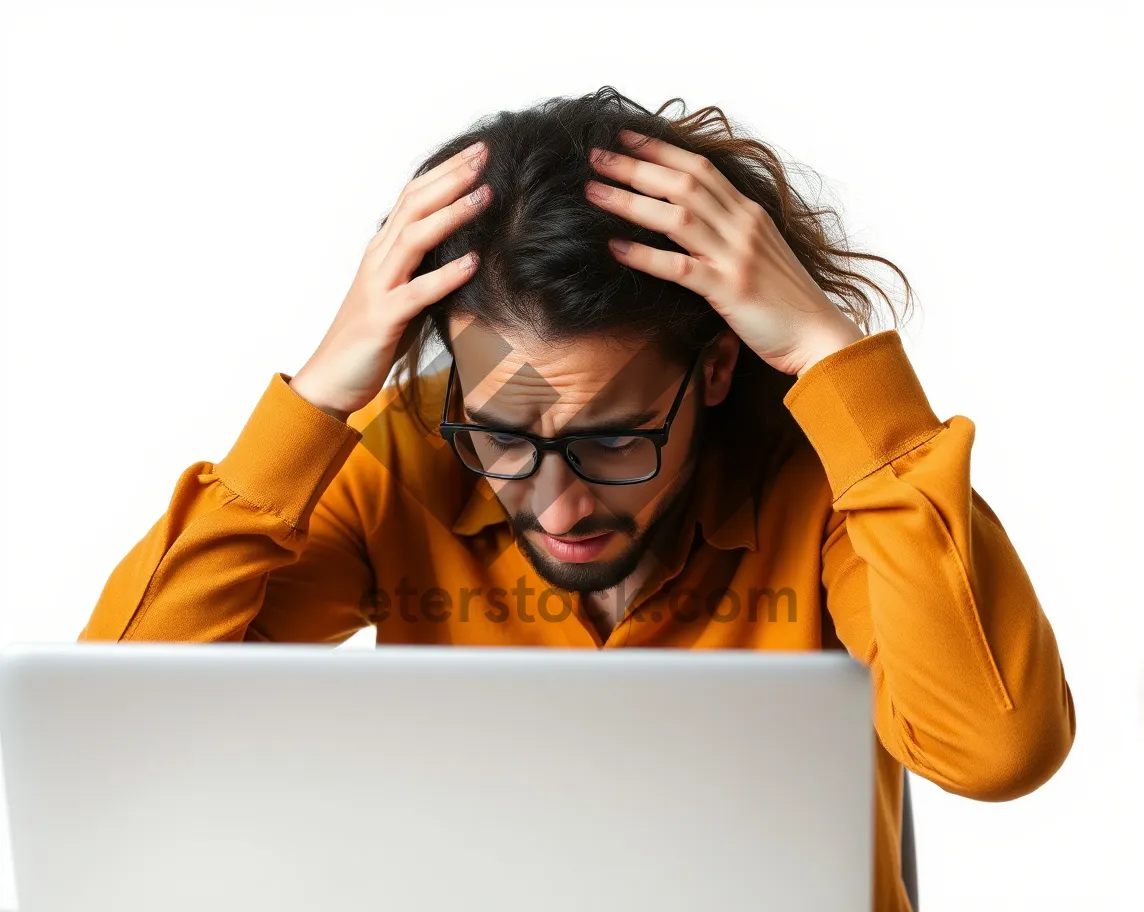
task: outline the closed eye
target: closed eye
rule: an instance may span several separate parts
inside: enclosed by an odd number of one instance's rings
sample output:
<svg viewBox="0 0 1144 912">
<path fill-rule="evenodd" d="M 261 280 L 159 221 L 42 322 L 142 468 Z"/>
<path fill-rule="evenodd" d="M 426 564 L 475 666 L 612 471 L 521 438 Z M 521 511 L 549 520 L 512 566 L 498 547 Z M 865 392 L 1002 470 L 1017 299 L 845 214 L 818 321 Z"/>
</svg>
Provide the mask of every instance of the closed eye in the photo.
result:
<svg viewBox="0 0 1144 912">
<path fill-rule="evenodd" d="M 609 449 L 616 449 L 621 450 L 630 446 L 637 438 L 629 436 L 621 437 L 595 438 L 596 443 Z"/>
</svg>

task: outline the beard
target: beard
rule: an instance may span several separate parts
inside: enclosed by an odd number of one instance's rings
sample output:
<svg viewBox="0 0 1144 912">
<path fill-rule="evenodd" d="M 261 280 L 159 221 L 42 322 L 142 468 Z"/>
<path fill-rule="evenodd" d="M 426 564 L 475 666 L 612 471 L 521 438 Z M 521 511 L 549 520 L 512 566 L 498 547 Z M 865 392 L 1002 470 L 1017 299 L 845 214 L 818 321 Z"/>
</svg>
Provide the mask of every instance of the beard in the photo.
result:
<svg viewBox="0 0 1144 912">
<path fill-rule="evenodd" d="M 546 532 L 534 513 L 516 513 L 509 520 L 518 548 L 540 577 L 550 585 L 567 591 L 598 592 L 616 587 L 634 572 L 649 552 L 657 556 L 666 556 L 676 544 L 680 522 L 689 502 L 695 476 L 704 422 L 704 408 L 693 434 L 688 458 L 658 503 L 643 533 L 637 536 L 638 526 L 632 514 L 592 515 L 575 524 L 568 534 L 587 535 L 616 531 L 629 535 L 634 539 L 621 554 L 609 561 L 590 561 L 579 563 L 559 561 L 537 548 L 523 533 L 527 531 Z"/>
</svg>

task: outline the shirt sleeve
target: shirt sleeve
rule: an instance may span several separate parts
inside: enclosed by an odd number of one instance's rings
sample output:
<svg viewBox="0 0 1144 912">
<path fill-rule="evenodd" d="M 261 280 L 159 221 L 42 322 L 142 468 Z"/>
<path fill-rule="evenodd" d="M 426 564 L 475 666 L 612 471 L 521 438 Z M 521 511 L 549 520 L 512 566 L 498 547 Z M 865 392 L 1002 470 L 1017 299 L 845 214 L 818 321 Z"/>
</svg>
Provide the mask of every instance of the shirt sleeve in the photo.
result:
<svg viewBox="0 0 1144 912">
<path fill-rule="evenodd" d="M 874 724 L 884 748 L 901 763 L 949 792 L 982 800 L 1007 800 L 1031 792 L 1055 774 L 1070 750 L 1075 736 L 1075 711 L 1056 640 L 1028 576 L 999 519 L 969 482 L 974 423 L 961 415 L 939 422 L 926 397 L 895 329 L 866 336 L 814 364 L 787 392 L 784 401 L 821 459 L 831 491 L 833 511 L 824 534 L 822 578 L 829 612 L 844 647 L 871 670 Z"/>
<path fill-rule="evenodd" d="M 165 513 L 119 563 L 109 577 L 79 640 L 222 642 L 252 640 L 340 643 L 370 622 L 362 599 L 372 586 L 372 570 L 352 514 L 328 494 L 331 483 L 363 434 L 315 407 L 289 387 L 290 376 L 276 372 L 229 453 L 218 463 L 196 462 L 180 475 Z"/>
</svg>

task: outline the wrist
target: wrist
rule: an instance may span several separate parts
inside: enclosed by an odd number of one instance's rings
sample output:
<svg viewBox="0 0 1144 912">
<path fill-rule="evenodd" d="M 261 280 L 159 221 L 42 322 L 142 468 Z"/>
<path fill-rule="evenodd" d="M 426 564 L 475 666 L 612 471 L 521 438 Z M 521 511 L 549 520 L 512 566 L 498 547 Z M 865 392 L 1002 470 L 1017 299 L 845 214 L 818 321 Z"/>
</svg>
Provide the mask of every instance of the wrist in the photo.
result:
<svg viewBox="0 0 1144 912">
<path fill-rule="evenodd" d="M 840 321 L 833 326 L 816 334 L 813 339 L 805 348 L 808 353 L 795 375 L 800 378 L 818 362 L 832 354 L 865 337 L 860 327 L 847 317 L 840 314 Z"/>
<path fill-rule="evenodd" d="M 297 395 L 311 405 L 343 423 L 347 422 L 350 413 L 322 401 L 321 397 L 307 389 L 305 381 L 299 382 L 299 375 L 289 379 L 288 385 Z"/>
</svg>

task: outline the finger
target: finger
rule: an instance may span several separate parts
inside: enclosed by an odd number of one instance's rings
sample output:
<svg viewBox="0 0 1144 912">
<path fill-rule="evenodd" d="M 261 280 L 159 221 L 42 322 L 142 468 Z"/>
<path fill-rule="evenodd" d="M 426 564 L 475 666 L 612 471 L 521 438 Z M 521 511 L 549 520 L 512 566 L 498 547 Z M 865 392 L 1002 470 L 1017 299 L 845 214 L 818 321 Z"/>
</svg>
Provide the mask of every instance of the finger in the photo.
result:
<svg viewBox="0 0 1144 912">
<path fill-rule="evenodd" d="M 470 252 L 412 280 L 405 285 L 398 297 L 400 316 L 406 319 L 410 319 L 426 307 L 440 300 L 466 282 L 475 272 L 479 263 L 475 258 L 473 268 L 467 268 L 471 257 L 476 258 L 475 252 Z"/>
<path fill-rule="evenodd" d="M 622 188 L 603 185 L 593 181 L 587 185 L 586 196 L 593 203 L 630 221 L 665 235 L 693 254 L 714 256 L 726 248 L 726 243 L 706 221 L 684 206 L 635 193 Z M 596 188 L 605 188 L 608 192 L 606 197 L 596 196 Z"/>
<path fill-rule="evenodd" d="M 622 264 L 662 279 L 674 282 L 707 298 L 716 297 L 719 289 L 719 275 L 710 264 L 679 252 L 664 250 L 633 242 L 625 253 L 608 244 L 613 254 Z"/>
<path fill-rule="evenodd" d="M 734 211 L 742 205 L 746 199 L 709 159 L 660 139 L 628 130 L 620 130 L 620 138 L 631 156 L 691 174 L 729 211 Z"/>
<path fill-rule="evenodd" d="M 371 248 L 384 245 L 393 232 L 409 222 L 422 217 L 428 212 L 452 202 L 463 192 L 469 189 L 478 178 L 487 158 L 487 150 L 483 149 L 475 153 L 467 152 L 459 153 L 406 185 L 393 208 L 383 220 L 383 224 L 370 243 Z"/>
<path fill-rule="evenodd" d="M 437 180 L 426 184 L 403 199 L 391 215 L 389 223 L 375 246 L 380 256 L 387 256 L 398 235 L 413 223 L 451 204 L 463 194 L 473 190 L 484 164 L 484 157 L 474 156 L 439 176 Z"/>
<path fill-rule="evenodd" d="M 415 178 L 406 184 L 398 198 L 398 204 L 405 197 L 421 189 L 457 168 L 469 162 L 474 158 L 482 163 L 487 155 L 487 148 L 482 145 L 479 149 L 474 150 L 471 146 L 457 153 L 423 174 Z"/>
<path fill-rule="evenodd" d="M 462 224 L 473 218 L 486 208 L 493 195 L 488 183 L 483 185 L 443 208 L 436 208 L 423 217 L 400 228 L 393 236 L 379 270 L 383 282 L 390 288 L 408 281 L 429 250 L 442 242 Z M 418 192 L 429 193 L 435 184 Z M 411 202 L 410 206 L 420 206 Z"/>
<path fill-rule="evenodd" d="M 655 163 L 604 150 L 593 149 L 591 158 L 594 168 L 603 175 L 630 186 L 644 195 L 668 200 L 683 206 L 696 214 L 718 232 L 727 224 L 728 209 L 693 175 Z"/>
</svg>

